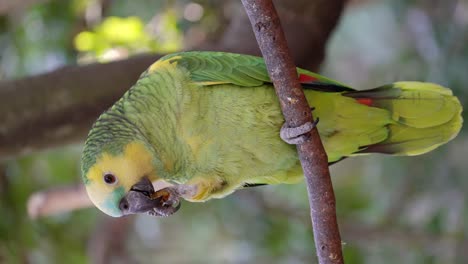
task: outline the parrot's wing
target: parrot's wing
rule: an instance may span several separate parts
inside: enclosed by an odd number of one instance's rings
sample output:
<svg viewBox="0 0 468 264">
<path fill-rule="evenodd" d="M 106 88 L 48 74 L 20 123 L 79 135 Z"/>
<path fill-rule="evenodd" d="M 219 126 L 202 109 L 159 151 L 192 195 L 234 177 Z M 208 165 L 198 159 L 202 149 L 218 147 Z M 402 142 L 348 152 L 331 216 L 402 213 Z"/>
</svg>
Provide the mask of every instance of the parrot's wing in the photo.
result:
<svg viewBox="0 0 468 264">
<path fill-rule="evenodd" d="M 233 84 L 238 86 L 249 87 L 261 86 L 266 83 L 271 83 L 263 58 L 253 56 L 220 52 L 183 52 L 169 55 L 162 58 L 147 70 L 151 73 L 152 70 L 156 70 L 158 66 L 168 62 L 177 64 L 177 67 L 182 67 L 188 70 L 193 81 L 206 86 L 225 84 Z M 349 91 L 353 90 L 345 85 L 336 81 L 308 71 L 298 68 L 298 78 L 305 88 L 316 89 L 330 92 Z"/>
</svg>

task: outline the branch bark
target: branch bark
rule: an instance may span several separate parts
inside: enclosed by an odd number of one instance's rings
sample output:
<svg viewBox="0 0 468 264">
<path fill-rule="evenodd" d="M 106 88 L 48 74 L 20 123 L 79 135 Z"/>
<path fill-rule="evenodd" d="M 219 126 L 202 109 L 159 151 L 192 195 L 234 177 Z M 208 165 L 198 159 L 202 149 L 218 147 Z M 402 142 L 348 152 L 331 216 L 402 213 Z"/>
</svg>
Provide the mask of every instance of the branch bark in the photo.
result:
<svg viewBox="0 0 468 264">
<path fill-rule="evenodd" d="M 290 55 L 278 15 L 271 0 L 241 0 L 244 6 L 251 23 L 258 43 L 264 57 L 270 77 L 273 82 L 288 127 L 297 127 L 313 120 L 312 114 L 298 79 L 296 68 Z M 310 132 L 310 138 L 304 143 L 297 146 L 298 151 L 307 185 L 313 229 L 317 255 L 320 263 L 344 263 L 341 248 L 341 239 L 336 218 L 336 210 L 334 193 L 328 167 L 328 160 L 316 128 Z"/>
<path fill-rule="evenodd" d="M 29 152 L 33 150 L 62 145 L 84 139 L 92 123 L 99 114 L 114 103 L 137 79 L 147 66 L 160 57 L 157 55 L 137 57 L 122 61 L 113 62 L 106 64 L 94 64 L 76 67 L 67 67 L 48 73 L 19 80 L 5 81 L 0 83 L 0 147 L 0 158 Z"/>
<path fill-rule="evenodd" d="M 87 194 L 84 185 L 80 183 L 80 184 L 58 187 L 34 193 L 29 197 L 27 205 L 28 214 L 31 219 L 36 219 L 45 216 L 72 211 L 75 210 L 92 206 L 92 203 Z"/>
</svg>

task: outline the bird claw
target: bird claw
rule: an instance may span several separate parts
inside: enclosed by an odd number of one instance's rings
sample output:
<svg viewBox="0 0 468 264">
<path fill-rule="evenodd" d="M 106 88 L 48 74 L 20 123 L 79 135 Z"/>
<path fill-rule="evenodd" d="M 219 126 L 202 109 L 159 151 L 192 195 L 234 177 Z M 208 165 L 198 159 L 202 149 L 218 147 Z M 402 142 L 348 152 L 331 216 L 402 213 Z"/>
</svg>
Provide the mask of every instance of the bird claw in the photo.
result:
<svg viewBox="0 0 468 264">
<path fill-rule="evenodd" d="M 173 214 L 178 211 L 181 206 L 180 199 L 180 195 L 176 188 L 170 187 L 166 187 L 155 192 L 151 194 L 151 200 L 158 200 L 158 204 L 154 208 L 148 212 L 150 215 L 157 216 L 168 216 Z"/>
<path fill-rule="evenodd" d="M 166 207 L 170 206 L 175 207 L 180 203 L 180 195 L 176 188 L 172 187 L 168 187 L 161 189 L 153 193 L 151 198 L 154 199 L 159 199 L 162 206 Z"/>
<path fill-rule="evenodd" d="M 280 131 L 280 136 L 282 140 L 289 144 L 294 145 L 298 145 L 304 143 L 308 138 L 307 132 L 308 133 L 318 124 L 319 120 L 319 118 L 315 118 L 317 119 L 313 122 L 307 122 L 304 124 L 298 127 L 294 127 L 292 128 L 288 127 L 286 123 L 284 123 Z"/>
</svg>

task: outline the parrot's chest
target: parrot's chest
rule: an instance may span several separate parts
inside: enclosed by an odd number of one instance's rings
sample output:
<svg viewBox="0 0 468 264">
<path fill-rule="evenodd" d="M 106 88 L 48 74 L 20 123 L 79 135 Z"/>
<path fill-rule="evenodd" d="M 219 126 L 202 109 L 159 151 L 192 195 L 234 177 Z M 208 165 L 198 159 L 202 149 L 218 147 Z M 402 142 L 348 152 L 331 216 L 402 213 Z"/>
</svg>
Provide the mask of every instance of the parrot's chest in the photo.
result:
<svg viewBox="0 0 468 264">
<path fill-rule="evenodd" d="M 189 155 L 185 158 L 198 168 L 209 170 L 221 171 L 225 174 L 234 175 L 266 175 L 278 170 L 288 168 L 297 164 L 297 158 L 294 146 L 287 145 L 279 138 L 279 131 L 284 121 L 280 108 L 273 89 L 269 86 L 251 88 L 226 85 L 210 88 L 206 88 L 190 98 L 197 100 L 187 103 L 181 114 L 176 129 L 180 144 L 185 146 Z"/>
</svg>

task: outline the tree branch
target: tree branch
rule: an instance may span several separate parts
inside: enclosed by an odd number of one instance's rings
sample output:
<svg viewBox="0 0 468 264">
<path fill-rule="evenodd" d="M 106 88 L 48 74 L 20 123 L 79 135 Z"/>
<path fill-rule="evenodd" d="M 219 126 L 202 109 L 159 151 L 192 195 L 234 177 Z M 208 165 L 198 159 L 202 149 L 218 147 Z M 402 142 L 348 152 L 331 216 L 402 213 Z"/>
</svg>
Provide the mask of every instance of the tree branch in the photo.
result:
<svg viewBox="0 0 468 264">
<path fill-rule="evenodd" d="M 134 84 L 140 74 L 153 62 L 161 56 L 155 55 L 130 58 L 131 59 L 103 64 L 94 64 L 76 67 L 67 67 L 48 73 L 19 80 L 0 82 L 0 147 L 0 157 L 10 156 L 25 153 L 33 150 L 61 145 L 76 141 L 85 137 L 92 123 L 101 112 L 113 104 L 128 88 Z"/>
<path fill-rule="evenodd" d="M 289 52 L 284 34 L 282 30 L 278 16 L 271 0 L 242 0 L 267 66 L 270 77 L 275 87 L 286 122 L 289 127 L 297 127 L 313 120 L 312 114 L 298 79 L 296 68 Z M 344 263 L 341 248 L 341 241 L 336 218 L 335 198 L 328 168 L 328 160 L 316 128 L 314 128 L 310 134 L 309 140 L 297 147 L 307 185 L 315 242 L 319 263 Z"/>
<path fill-rule="evenodd" d="M 58 187 L 34 193 L 29 197 L 27 205 L 28 214 L 31 219 L 36 219 L 40 217 L 61 213 L 92 206 L 92 203 L 89 199 L 83 184 L 77 184 L 68 186 Z"/>
</svg>

